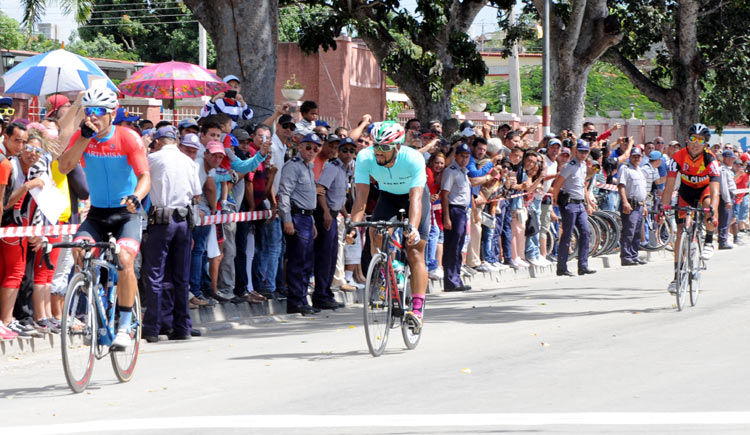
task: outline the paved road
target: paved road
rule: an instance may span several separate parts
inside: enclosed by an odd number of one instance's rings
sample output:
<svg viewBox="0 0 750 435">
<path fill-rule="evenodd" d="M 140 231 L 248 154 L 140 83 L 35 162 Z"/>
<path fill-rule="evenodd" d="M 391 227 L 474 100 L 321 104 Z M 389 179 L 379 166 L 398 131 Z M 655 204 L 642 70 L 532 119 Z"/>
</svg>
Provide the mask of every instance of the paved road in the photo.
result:
<svg viewBox="0 0 750 435">
<path fill-rule="evenodd" d="M 134 381 L 117 385 L 108 360 L 99 361 L 90 390 L 73 396 L 65 384 L 57 351 L 0 361 L 0 433 L 111 433 L 137 429 L 140 433 L 228 433 L 490 433 L 496 431 L 547 431 L 559 433 L 648 432 L 743 433 L 750 431 L 750 342 L 747 258 L 750 247 L 730 251 L 718 251 L 704 276 L 704 288 L 699 306 L 678 312 L 666 291 L 671 265 L 667 260 L 636 268 L 610 269 L 582 278 L 543 278 L 500 285 L 498 289 L 462 294 L 445 294 L 428 298 L 425 333 L 416 351 L 406 351 L 396 330 L 384 356 L 374 359 L 367 353 L 360 310 L 355 307 L 313 318 L 296 318 L 288 322 L 249 326 L 189 342 L 145 345 Z"/>
</svg>

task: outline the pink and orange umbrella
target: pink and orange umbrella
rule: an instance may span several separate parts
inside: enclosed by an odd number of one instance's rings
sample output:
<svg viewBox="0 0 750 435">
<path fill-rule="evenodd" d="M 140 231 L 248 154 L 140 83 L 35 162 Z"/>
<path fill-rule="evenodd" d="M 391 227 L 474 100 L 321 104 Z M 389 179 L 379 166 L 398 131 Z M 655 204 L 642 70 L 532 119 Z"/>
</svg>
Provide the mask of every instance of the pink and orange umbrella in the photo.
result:
<svg viewBox="0 0 750 435">
<path fill-rule="evenodd" d="M 137 97 L 164 99 L 196 98 L 204 96 L 211 96 L 228 90 L 229 86 L 225 83 L 215 74 L 201 66 L 183 62 L 172 61 L 148 66 L 134 73 L 118 86 L 122 94 Z"/>
</svg>

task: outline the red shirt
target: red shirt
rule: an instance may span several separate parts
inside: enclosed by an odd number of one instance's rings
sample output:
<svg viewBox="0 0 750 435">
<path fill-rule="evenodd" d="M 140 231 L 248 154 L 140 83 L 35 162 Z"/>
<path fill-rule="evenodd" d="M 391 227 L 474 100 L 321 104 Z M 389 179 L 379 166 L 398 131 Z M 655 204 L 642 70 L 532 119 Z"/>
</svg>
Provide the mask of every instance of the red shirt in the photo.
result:
<svg viewBox="0 0 750 435">
<path fill-rule="evenodd" d="M 736 179 L 736 183 L 737 189 L 744 189 L 748 187 L 750 179 L 750 175 L 744 171 L 741 176 Z M 746 194 L 744 193 L 736 194 L 735 201 L 736 204 L 740 204 Z"/>
</svg>

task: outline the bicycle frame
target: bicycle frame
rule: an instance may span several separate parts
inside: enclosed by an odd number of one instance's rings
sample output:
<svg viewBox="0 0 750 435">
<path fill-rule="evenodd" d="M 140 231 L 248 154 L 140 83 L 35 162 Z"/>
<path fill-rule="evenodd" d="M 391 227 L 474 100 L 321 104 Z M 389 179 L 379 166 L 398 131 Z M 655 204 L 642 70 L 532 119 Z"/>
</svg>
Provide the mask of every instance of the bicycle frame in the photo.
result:
<svg viewBox="0 0 750 435">
<path fill-rule="evenodd" d="M 118 280 L 117 267 L 104 259 L 98 258 L 93 258 L 93 254 L 92 250 L 88 250 L 84 253 L 79 272 L 84 275 L 84 282 L 88 288 L 93 290 L 99 326 L 97 333 L 98 337 L 97 343 L 103 346 L 110 346 L 116 334 L 115 326 L 116 306 L 116 293 L 114 290 Z M 98 348 L 97 355 L 97 359 L 103 358 L 107 353 Z M 106 284 L 101 282 L 105 270 L 107 280 Z"/>
<path fill-rule="evenodd" d="M 397 301 L 400 312 L 395 314 L 401 316 L 408 310 L 405 306 L 406 301 L 403 296 L 407 285 L 406 278 L 404 281 L 403 289 L 398 288 L 398 282 L 394 268 L 392 263 L 396 256 L 396 252 L 401 252 L 405 259 L 406 254 L 402 245 L 394 235 L 394 231 L 379 227 L 376 231 L 377 234 L 382 236 L 381 248 L 377 248 L 377 254 L 381 254 L 385 256 L 387 260 L 388 286 L 391 293 L 392 300 Z M 394 247 L 397 249 L 392 249 Z M 408 264 L 408 259 L 406 264 Z"/>
</svg>

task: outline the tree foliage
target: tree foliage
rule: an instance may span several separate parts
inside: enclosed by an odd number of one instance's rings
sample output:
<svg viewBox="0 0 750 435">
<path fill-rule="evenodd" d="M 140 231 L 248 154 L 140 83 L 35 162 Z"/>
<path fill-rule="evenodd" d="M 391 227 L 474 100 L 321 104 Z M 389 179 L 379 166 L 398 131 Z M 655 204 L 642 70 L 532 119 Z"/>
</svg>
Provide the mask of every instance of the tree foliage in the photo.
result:
<svg viewBox="0 0 750 435">
<path fill-rule="evenodd" d="M 24 36 L 21 31 L 19 23 L 14 19 L 7 16 L 4 12 L 0 11 L 0 47 L 13 50 L 20 49 L 24 46 L 25 40 Z"/>
<path fill-rule="evenodd" d="M 184 3 L 176 1 L 164 1 L 156 2 L 148 0 L 97 0 L 94 14 L 79 31 L 82 40 L 90 43 L 101 44 L 100 34 L 124 46 L 126 50 L 135 55 L 135 59 L 150 62 L 163 62 L 171 60 L 178 60 L 197 64 L 199 59 L 198 40 L 198 24 L 196 19 Z M 208 67 L 215 67 L 216 55 L 213 43 L 208 40 Z"/>
<path fill-rule="evenodd" d="M 304 3 L 329 9 L 332 13 L 320 16 L 317 20 L 302 20 L 300 31 L 300 47 L 307 52 L 315 52 L 320 46 L 325 50 L 337 48 L 335 39 L 348 26 L 355 30 L 358 37 L 363 39 L 387 74 L 411 98 L 419 117 L 448 117 L 450 108 L 450 94 L 454 86 L 465 80 L 475 83 L 482 83 L 487 71 L 474 42 L 466 33 L 478 11 L 487 4 L 488 0 L 417 0 L 414 14 L 407 12 L 397 0 L 312 0 Z"/>
<path fill-rule="evenodd" d="M 750 0 L 688 0 L 679 2 L 652 0 L 618 1 L 610 0 L 610 6 L 622 24 L 626 35 L 621 43 L 602 58 L 621 68 L 634 84 L 653 100 L 674 111 L 678 127 L 685 128 L 687 123 L 700 119 L 719 128 L 731 122 L 747 122 L 750 117 L 750 96 L 744 91 L 750 78 L 750 29 L 747 25 L 747 18 L 750 14 Z M 645 64 L 641 61 L 645 57 L 649 60 Z"/>
<path fill-rule="evenodd" d="M 138 60 L 138 54 L 125 50 L 122 44 L 115 42 L 113 35 L 105 35 L 98 33 L 96 37 L 92 40 L 87 41 L 80 39 L 74 33 L 71 37 L 70 43 L 67 47 L 68 50 L 82 56 L 134 61 Z"/>
</svg>

